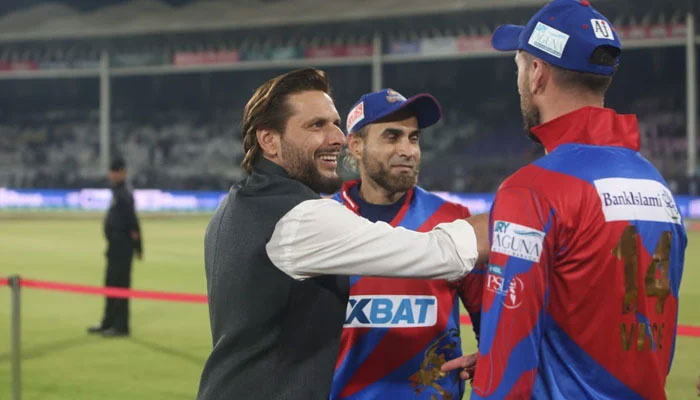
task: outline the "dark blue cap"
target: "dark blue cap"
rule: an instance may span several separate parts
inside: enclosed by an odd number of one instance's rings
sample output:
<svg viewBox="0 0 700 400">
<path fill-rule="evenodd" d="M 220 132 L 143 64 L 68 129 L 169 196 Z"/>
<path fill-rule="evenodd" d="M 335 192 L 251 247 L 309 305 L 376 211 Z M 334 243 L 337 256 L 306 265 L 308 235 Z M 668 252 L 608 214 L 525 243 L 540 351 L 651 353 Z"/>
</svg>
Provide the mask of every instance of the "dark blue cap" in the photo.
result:
<svg viewBox="0 0 700 400">
<path fill-rule="evenodd" d="M 400 110 L 408 110 L 418 118 L 418 127 L 422 129 L 432 125 L 439 121 L 441 117 L 441 107 L 437 100 L 431 95 L 426 93 L 422 93 L 414 96 L 407 99 L 399 93 L 392 89 L 383 89 L 381 90 L 363 95 L 357 103 L 355 103 L 348 114 L 346 123 L 347 133 L 355 132 L 360 130 L 366 126 L 392 114 Z"/>
<path fill-rule="evenodd" d="M 492 37 L 492 45 L 495 49 L 503 51 L 523 50 L 551 64 L 565 69 L 602 75 L 612 75 L 616 67 L 590 63 L 590 59 L 594 51 L 601 46 L 611 46 L 621 51 L 621 44 L 617 35 L 607 18 L 594 9 L 588 0 L 555 0 L 546 5 L 530 19 L 526 26 L 504 25 L 497 28 Z"/>
</svg>

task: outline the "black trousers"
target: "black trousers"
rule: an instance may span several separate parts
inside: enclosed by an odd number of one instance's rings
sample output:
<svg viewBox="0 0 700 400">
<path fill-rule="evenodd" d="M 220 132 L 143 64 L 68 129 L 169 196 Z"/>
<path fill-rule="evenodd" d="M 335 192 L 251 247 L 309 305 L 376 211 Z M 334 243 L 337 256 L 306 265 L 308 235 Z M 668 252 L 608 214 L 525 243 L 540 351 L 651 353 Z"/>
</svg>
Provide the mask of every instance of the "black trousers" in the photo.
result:
<svg viewBox="0 0 700 400">
<path fill-rule="evenodd" d="M 125 288 L 130 288 L 131 278 L 131 272 L 133 253 L 133 248 L 120 242 L 114 243 L 110 241 L 107 253 L 107 263 L 105 279 L 105 286 Z M 129 332 L 129 302 L 128 298 L 119 298 L 107 297 L 103 319 L 101 324 L 104 329 L 113 328 L 120 331 Z"/>
</svg>

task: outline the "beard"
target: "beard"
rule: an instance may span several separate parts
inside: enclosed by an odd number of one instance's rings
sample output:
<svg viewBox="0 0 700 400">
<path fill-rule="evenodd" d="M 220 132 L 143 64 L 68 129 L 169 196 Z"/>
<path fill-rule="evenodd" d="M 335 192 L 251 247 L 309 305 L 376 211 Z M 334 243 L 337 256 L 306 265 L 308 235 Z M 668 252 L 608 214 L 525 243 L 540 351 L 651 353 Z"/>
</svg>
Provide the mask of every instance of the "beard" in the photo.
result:
<svg viewBox="0 0 700 400">
<path fill-rule="evenodd" d="M 370 157 L 365 150 L 362 155 L 362 163 L 367 176 L 376 182 L 380 186 L 390 193 L 406 192 L 416 185 L 419 172 L 419 167 L 416 165 L 410 173 L 401 173 L 397 175 L 392 175 L 390 171 L 380 162 Z"/>
<path fill-rule="evenodd" d="M 322 175 L 315 162 L 315 153 L 332 152 L 337 150 L 334 148 L 325 148 L 317 149 L 313 156 L 309 158 L 301 149 L 282 139 L 281 142 L 281 150 L 286 161 L 285 169 L 290 176 L 306 185 L 316 192 L 321 193 L 330 194 L 335 192 L 342 186 L 342 179 L 336 174 L 330 177 Z"/>
<path fill-rule="evenodd" d="M 532 94 L 528 89 L 521 91 L 520 101 L 520 105 L 523 118 L 524 130 L 529 138 L 536 143 L 541 144 L 541 142 L 531 131 L 532 128 L 541 124 L 541 118 L 539 109 L 534 103 Z"/>
</svg>

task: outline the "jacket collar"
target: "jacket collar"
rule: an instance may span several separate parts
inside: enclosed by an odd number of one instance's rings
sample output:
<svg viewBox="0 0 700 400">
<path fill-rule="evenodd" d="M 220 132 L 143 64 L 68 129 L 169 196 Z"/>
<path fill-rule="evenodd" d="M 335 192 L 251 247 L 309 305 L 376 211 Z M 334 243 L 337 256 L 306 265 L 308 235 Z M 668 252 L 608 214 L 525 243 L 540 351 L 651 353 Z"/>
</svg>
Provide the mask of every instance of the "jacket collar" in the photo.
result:
<svg viewBox="0 0 700 400">
<path fill-rule="evenodd" d="M 640 150 L 640 142 L 637 119 L 635 115 L 630 114 L 626 115 L 618 114 L 612 109 L 596 107 L 584 107 L 561 116 L 555 119 L 532 128 L 531 131 L 541 142 L 549 154 L 562 144 L 571 143 L 605 146 L 614 146 L 628 148 L 636 151 Z"/>
<path fill-rule="evenodd" d="M 264 157 L 260 156 L 253 164 L 253 171 L 265 175 L 275 175 L 290 178 L 289 174 L 288 174 L 284 168 L 277 164 L 269 160 Z"/>
</svg>

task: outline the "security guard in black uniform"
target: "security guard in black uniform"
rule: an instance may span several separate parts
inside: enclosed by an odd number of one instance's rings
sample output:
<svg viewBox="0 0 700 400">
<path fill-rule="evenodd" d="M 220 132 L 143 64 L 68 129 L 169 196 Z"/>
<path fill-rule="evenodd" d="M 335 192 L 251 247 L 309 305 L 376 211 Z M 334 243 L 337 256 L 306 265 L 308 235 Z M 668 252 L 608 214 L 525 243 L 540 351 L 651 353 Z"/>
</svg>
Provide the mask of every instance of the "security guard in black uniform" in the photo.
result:
<svg viewBox="0 0 700 400">
<path fill-rule="evenodd" d="M 140 229 L 135 209 L 133 196 L 126 184 L 126 171 L 125 162 L 121 159 L 114 159 L 111 164 L 108 176 L 112 186 L 112 201 L 104 222 L 104 229 L 108 244 L 106 255 L 107 259 L 105 286 L 126 288 L 130 288 L 132 259 L 134 255 L 140 260 L 143 255 Z M 101 334 L 109 337 L 129 335 L 129 298 L 119 298 L 107 297 L 104 315 L 102 322 L 95 326 L 88 328 L 88 332 Z"/>
</svg>

